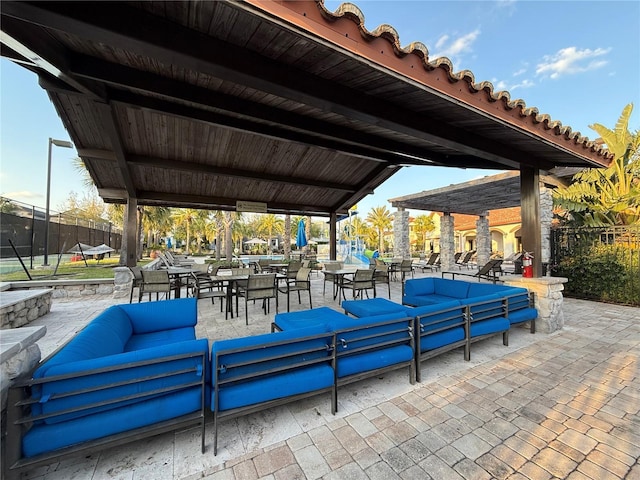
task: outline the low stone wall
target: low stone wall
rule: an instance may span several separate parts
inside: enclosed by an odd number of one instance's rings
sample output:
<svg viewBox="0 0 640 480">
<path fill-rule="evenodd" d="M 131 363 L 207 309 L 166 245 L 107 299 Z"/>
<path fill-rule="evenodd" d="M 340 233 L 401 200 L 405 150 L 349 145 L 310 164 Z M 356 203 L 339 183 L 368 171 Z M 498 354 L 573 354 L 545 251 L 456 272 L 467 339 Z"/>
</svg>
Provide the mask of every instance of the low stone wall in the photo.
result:
<svg viewBox="0 0 640 480">
<path fill-rule="evenodd" d="M 11 290 L 27 290 L 49 288 L 53 290 L 52 294 L 52 298 L 77 298 L 94 295 L 111 295 L 114 291 L 114 279 L 90 279 L 84 280 L 70 279 L 68 280 L 41 280 L 14 282 L 9 282 L 2 285 L 2 291 Z"/>
<path fill-rule="evenodd" d="M 40 289 L 31 290 L 23 290 L 3 291 L 0 303 L 0 329 L 5 329 L 16 328 L 24 326 L 49 312 L 51 307 L 52 289 Z"/>
<path fill-rule="evenodd" d="M 535 305 L 538 311 L 538 317 L 536 320 L 536 330 L 545 333 L 551 333 L 563 328 L 564 324 L 563 303 L 563 293 L 564 285 L 568 280 L 567 278 L 555 277 L 525 278 L 517 275 L 500 277 L 504 280 L 505 285 L 523 287 L 534 293 Z"/>
</svg>

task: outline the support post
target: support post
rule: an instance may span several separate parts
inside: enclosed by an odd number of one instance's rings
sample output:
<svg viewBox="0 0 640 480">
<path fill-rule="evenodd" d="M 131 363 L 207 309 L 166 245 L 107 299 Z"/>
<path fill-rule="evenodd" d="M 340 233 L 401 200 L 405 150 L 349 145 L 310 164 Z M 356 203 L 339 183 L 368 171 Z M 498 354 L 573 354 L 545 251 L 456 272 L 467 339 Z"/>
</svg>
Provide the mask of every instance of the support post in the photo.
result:
<svg viewBox="0 0 640 480">
<path fill-rule="evenodd" d="M 488 212 L 483 212 L 483 214 L 479 216 L 476 222 L 476 237 L 477 261 L 478 267 L 481 267 L 489 261 L 491 254 L 491 238 L 489 224 Z"/>
<path fill-rule="evenodd" d="M 136 251 L 137 245 L 137 198 L 133 198 L 129 197 L 125 209 L 124 229 L 121 255 L 120 260 L 120 265 L 129 266 L 129 267 L 137 265 L 137 255 Z"/>
<path fill-rule="evenodd" d="M 440 245 L 440 250 L 442 270 L 451 270 L 454 266 L 454 259 L 455 251 L 454 242 L 455 244 L 454 235 L 454 217 L 449 213 L 445 211 L 440 221 L 441 236 Z"/>
<path fill-rule="evenodd" d="M 531 167 L 522 166 L 520 171 L 521 195 L 522 244 L 524 251 L 533 253 L 533 277 L 541 277 L 542 272 L 541 245 L 541 235 L 539 177 L 539 170 Z"/>
</svg>

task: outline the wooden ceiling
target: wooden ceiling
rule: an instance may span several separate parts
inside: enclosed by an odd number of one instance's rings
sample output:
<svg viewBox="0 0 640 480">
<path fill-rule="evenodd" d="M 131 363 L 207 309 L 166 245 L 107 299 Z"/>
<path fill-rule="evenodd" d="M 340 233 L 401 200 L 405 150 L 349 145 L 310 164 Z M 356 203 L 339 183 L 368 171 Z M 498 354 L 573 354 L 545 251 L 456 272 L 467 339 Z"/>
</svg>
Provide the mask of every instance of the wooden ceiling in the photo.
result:
<svg viewBox="0 0 640 480">
<path fill-rule="evenodd" d="M 485 83 L 477 84 L 469 72 L 454 74 L 446 58 L 429 61 L 426 49 L 416 44 L 409 51 L 401 49 L 392 28 L 368 33 L 356 8 L 329 13 L 321 2 L 245 1 L 223 2 L 2 2 L 2 55 L 37 73 L 105 202 L 125 203 L 130 196 L 140 204 L 234 210 L 238 201 L 264 202 L 269 212 L 320 215 L 343 213 L 405 165 L 444 166 L 495 169 L 519 169 L 521 164 L 545 170 L 558 166 L 596 166 L 608 164 L 606 151 L 508 96 Z"/>
</svg>

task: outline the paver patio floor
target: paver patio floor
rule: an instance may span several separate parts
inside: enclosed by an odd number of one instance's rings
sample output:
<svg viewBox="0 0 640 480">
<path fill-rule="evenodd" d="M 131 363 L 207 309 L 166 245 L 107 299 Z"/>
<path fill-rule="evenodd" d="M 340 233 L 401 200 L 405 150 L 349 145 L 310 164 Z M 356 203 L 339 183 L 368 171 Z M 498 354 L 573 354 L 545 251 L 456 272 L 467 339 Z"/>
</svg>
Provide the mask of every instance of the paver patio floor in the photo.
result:
<svg viewBox="0 0 640 480">
<path fill-rule="evenodd" d="M 209 418 L 206 454 L 200 454 L 199 429 L 180 431 L 33 470 L 24 478 L 48 480 L 66 479 L 239 479 L 495 479 L 640 479 L 640 309 L 565 298 L 565 328 L 552 334 L 530 334 L 526 328 L 515 328 L 510 334 L 510 347 L 503 346 L 499 336 L 473 344 L 471 362 L 464 362 L 461 349 L 423 363 L 423 382 L 411 386 L 405 370 L 352 384 L 339 390 L 339 412 L 334 416 L 330 414 L 329 397 L 324 395 L 220 423 L 218 456 L 212 453 L 213 433 Z M 39 343 L 45 357 L 109 305 L 121 302 L 106 296 L 53 302 L 52 311 L 32 325 L 47 325 L 47 334 Z M 239 317 L 227 320 L 209 300 L 199 301 L 198 336 L 216 339 L 268 332 L 275 308 L 266 317 L 258 305 L 250 305 L 249 327 L 245 326 L 243 305 Z M 339 310 L 339 304 L 322 293 L 322 276 L 312 276 L 314 307 L 326 305 Z M 292 310 L 308 309 L 308 297 L 303 293 L 301 305 L 292 299 Z M 393 281 L 391 299 L 400 301 L 401 284 Z M 286 309 L 286 297 L 281 295 L 280 307 Z"/>
</svg>

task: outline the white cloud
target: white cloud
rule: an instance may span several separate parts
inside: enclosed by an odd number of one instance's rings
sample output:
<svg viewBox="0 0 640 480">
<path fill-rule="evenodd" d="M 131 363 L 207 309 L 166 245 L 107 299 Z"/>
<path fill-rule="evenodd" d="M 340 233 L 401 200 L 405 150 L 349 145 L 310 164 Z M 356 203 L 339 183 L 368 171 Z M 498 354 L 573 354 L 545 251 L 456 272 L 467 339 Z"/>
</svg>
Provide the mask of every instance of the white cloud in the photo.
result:
<svg viewBox="0 0 640 480">
<path fill-rule="evenodd" d="M 517 84 L 511 86 L 510 90 L 512 91 L 517 89 L 520 88 L 529 88 L 534 86 L 535 84 L 534 82 L 528 79 L 524 79 L 523 81 Z"/>
<path fill-rule="evenodd" d="M 527 69 L 525 68 L 521 68 L 512 74 L 514 77 L 519 76 L 525 73 L 526 73 Z"/>
<path fill-rule="evenodd" d="M 12 199 L 17 199 L 21 200 L 26 199 L 39 199 L 43 198 L 43 194 L 41 193 L 29 191 L 16 191 L 14 192 L 7 192 L 2 194 L 1 196 Z"/>
<path fill-rule="evenodd" d="M 580 50 L 575 47 L 568 47 L 560 50 L 556 53 L 552 55 L 547 55 L 543 57 L 543 62 L 538 64 L 536 70 L 536 75 L 556 79 L 563 75 L 568 75 L 580 73 L 601 68 L 607 64 L 607 60 L 598 58 L 606 55 L 610 52 L 611 48 L 598 48 L 594 50 L 588 49 L 584 49 Z"/>
<path fill-rule="evenodd" d="M 435 48 L 438 50 L 432 54 L 431 57 L 436 58 L 444 56 L 450 58 L 452 58 L 464 53 L 472 51 L 472 46 L 480 34 L 480 30 L 476 28 L 476 30 L 456 38 L 451 39 L 448 34 L 441 36 L 436 43 Z"/>
<path fill-rule="evenodd" d="M 507 90 L 507 83 L 501 80 L 499 81 L 496 79 L 492 79 L 491 83 L 492 83 L 494 87 L 494 91 L 500 91 Z"/>
</svg>

